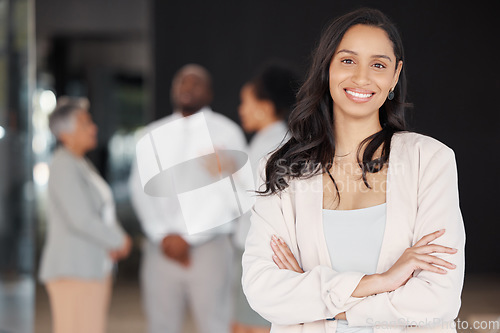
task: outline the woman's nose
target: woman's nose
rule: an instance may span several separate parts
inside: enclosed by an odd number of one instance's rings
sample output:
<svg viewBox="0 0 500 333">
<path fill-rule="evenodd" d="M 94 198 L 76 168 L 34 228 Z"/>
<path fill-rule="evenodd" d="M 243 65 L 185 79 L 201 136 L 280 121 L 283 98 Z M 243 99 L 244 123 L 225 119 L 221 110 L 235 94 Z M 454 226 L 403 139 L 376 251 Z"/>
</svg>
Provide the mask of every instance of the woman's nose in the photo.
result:
<svg viewBox="0 0 500 333">
<path fill-rule="evenodd" d="M 355 71 L 352 77 L 352 81 L 356 84 L 360 86 L 366 85 L 370 83 L 369 72 L 368 74 L 368 69 L 362 66 L 358 66 L 355 70 Z"/>
</svg>

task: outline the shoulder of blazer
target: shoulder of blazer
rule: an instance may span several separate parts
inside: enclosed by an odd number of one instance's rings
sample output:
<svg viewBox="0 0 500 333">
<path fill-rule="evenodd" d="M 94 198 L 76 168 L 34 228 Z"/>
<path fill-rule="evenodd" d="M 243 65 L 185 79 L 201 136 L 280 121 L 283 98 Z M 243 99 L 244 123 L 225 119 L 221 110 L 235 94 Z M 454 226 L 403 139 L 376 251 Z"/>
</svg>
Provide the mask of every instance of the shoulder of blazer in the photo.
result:
<svg viewBox="0 0 500 333">
<path fill-rule="evenodd" d="M 403 131 L 404 132 L 398 132 L 394 134 L 391 144 L 391 150 L 394 149 L 399 153 L 417 154 L 422 157 L 432 156 L 439 151 L 444 151 L 453 152 L 450 148 L 441 142 L 434 138 L 419 133 Z"/>
<path fill-rule="evenodd" d="M 74 170 L 80 171 L 77 158 L 64 148 L 60 147 L 54 152 L 52 160 L 50 165 L 51 173 L 66 172 Z"/>
<path fill-rule="evenodd" d="M 67 177 L 57 177 L 58 174 L 65 173 L 73 177 L 85 188 L 89 191 L 91 199 L 98 207 L 101 205 L 97 189 L 90 183 L 88 173 L 80 163 L 77 157 L 76 157 L 64 148 L 58 148 L 54 153 L 50 168 L 49 187 L 51 187 Z"/>
<path fill-rule="evenodd" d="M 88 176 L 85 171 L 78 158 L 62 147 L 57 149 L 54 153 L 50 166 L 49 187 L 58 182 L 68 177 L 60 177 L 56 176 L 64 173 L 69 176 L 75 177 L 79 183 L 83 186 L 89 186 Z"/>
</svg>

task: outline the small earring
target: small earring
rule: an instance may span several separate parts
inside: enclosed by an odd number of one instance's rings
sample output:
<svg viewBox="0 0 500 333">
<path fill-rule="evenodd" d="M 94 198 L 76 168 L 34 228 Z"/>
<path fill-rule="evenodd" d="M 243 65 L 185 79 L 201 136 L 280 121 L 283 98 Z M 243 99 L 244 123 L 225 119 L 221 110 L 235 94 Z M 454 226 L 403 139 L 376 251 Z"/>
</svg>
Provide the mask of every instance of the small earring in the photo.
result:
<svg viewBox="0 0 500 333">
<path fill-rule="evenodd" d="M 394 94 L 395 96 L 394 91 L 394 89 L 391 89 L 389 92 L 388 96 L 387 97 L 388 100 L 393 100 L 394 98 Z"/>
</svg>

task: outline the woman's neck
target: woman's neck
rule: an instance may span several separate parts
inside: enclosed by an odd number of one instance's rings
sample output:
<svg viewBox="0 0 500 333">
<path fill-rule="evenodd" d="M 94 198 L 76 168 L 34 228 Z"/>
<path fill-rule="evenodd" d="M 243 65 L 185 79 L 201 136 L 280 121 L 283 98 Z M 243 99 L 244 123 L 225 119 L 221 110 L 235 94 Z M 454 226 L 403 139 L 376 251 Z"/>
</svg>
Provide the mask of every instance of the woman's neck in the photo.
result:
<svg viewBox="0 0 500 333">
<path fill-rule="evenodd" d="M 258 131 L 261 131 L 268 128 L 273 125 L 280 121 L 281 119 L 278 118 L 273 116 L 274 117 L 271 117 L 267 118 L 260 123 Z"/>
<path fill-rule="evenodd" d="M 81 157 L 85 156 L 86 152 L 85 149 L 83 149 L 80 147 L 74 145 L 68 144 L 63 144 L 63 145 L 67 151 L 68 150 L 71 153 L 77 157 Z"/>
<path fill-rule="evenodd" d="M 382 129 L 378 117 L 378 113 L 375 117 L 359 119 L 336 117 L 334 122 L 335 138 L 335 156 L 348 156 L 352 158 L 356 158 L 356 153 L 360 143 L 368 137 L 378 132 Z"/>
</svg>

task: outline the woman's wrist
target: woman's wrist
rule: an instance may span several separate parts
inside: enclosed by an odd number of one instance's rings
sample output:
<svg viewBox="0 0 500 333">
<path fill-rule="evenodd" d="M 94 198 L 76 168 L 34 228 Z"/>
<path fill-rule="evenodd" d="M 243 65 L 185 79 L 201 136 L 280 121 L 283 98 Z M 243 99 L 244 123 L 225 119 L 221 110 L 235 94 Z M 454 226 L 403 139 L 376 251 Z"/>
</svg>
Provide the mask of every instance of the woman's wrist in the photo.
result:
<svg viewBox="0 0 500 333">
<path fill-rule="evenodd" d="M 353 297 L 365 297 L 369 296 L 388 291 L 385 287 L 385 280 L 382 274 L 374 274 L 370 275 L 365 275 L 360 281 L 358 285 L 352 294 Z"/>
<path fill-rule="evenodd" d="M 334 317 L 334 320 L 347 320 L 346 315 L 346 314 L 347 313 L 343 312 L 338 314 Z"/>
</svg>

